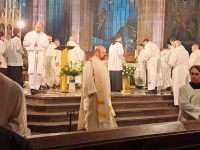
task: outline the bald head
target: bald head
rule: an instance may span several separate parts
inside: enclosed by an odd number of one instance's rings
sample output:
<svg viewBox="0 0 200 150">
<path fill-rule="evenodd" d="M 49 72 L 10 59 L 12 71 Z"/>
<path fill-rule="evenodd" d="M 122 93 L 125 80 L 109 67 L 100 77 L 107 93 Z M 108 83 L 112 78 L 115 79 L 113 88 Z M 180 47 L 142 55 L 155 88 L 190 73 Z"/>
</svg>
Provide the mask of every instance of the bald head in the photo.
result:
<svg viewBox="0 0 200 150">
<path fill-rule="evenodd" d="M 72 35 L 69 39 L 69 41 L 77 42 L 76 41 L 76 40 Z"/>
<path fill-rule="evenodd" d="M 60 45 L 60 41 L 57 39 L 55 39 L 54 42 L 56 46 L 59 46 Z"/>
<path fill-rule="evenodd" d="M 37 33 L 39 33 L 43 31 L 43 24 L 39 22 L 37 22 L 35 26 L 35 29 Z"/>
<path fill-rule="evenodd" d="M 181 41 L 177 40 L 173 42 L 175 43 L 174 44 L 175 48 L 176 48 L 176 47 L 181 45 Z"/>
<path fill-rule="evenodd" d="M 192 47 L 192 52 L 197 51 L 195 50 L 199 50 L 199 45 L 197 44 L 193 44 Z"/>
<path fill-rule="evenodd" d="M 106 51 L 105 47 L 101 46 L 97 46 L 95 50 L 95 56 L 100 59 L 103 60 L 104 59 L 106 55 Z"/>
</svg>

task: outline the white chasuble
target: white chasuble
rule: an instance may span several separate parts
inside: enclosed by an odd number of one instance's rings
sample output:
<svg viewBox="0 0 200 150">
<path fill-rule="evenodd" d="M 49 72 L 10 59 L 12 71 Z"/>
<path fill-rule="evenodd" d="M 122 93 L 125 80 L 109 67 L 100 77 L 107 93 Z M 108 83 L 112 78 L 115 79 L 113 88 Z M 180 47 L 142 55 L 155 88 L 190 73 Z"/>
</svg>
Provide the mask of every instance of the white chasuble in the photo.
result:
<svg viewBox="0 0 200 150">
<path fill-rule="evenodd" d="M 117 125 L 115 119 L 114 120 L 115 113 L 112 106 L 111 102 L 110 93 L 110 82 L 108 70 L 103 61 L 94 56 L 92 59 L 85 64 L 83 72 L 83 89 L 80 107 L 78 126 L 78 129 L 82 129 L 84 128 L 87 130 L 92 130 L 100 128 L 108 128 L 117 127 Z M 97 94 L 93 96 L 88 96 L 93 93 Z"/>
</svg>

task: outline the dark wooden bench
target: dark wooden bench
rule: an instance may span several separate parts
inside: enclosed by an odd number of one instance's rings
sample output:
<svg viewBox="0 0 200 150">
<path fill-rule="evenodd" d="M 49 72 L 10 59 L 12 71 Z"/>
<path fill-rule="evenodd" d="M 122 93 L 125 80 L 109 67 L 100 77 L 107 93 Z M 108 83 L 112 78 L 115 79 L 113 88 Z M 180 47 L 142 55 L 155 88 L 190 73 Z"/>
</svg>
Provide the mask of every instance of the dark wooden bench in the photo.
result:
<svg viewBox="0 0 200 150">
<path fill-rule="evenodd" d="M 92 131 L 86 132 L 86 131 L 70 133 L 60 133 L 50 134 L 36 135 L 29 137 L 29 139 L 33 145 L 36 150 L 56 150 L 60 149 L 65 150 L 69 149 L 78 150 L 130 150 L 146 150 L 153 149 L 151 150 L 162 149 L 200 149 L 200 122 L 196 121 L 188 121 L 186 122 L 175 122 L 154 124 L 144 125 L 131 127 L 127 127 L 117 128 L 112 130 L 108 130 Z"/>
</svg>

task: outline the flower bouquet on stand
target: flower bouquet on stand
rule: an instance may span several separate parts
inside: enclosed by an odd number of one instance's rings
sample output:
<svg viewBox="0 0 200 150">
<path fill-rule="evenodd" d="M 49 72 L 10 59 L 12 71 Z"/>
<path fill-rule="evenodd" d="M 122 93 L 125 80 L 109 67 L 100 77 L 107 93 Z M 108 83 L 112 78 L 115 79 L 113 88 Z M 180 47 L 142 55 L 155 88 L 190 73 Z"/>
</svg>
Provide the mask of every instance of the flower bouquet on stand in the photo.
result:
<svg viewBox="0 0 200 150">
<path fill-rule="evenodd" d="M 83 69 L 83 64 L 82 66 L 81 62 L 76 63 L 78 62 L 73 63 L 72 60 L 70 63 L 61 68 L 61 75 L 65 75 L 69 77 L 69 83 L 68 92 L 75 92 L 75 77 L 81 74 L 81 73 Z"/>
<path fill-rule="evenodd" d="M 133 80 L 134 80 L 134 73 L 136 69 L 134 65 L 132 64 L 134 63 L 128 63 L 124 62 L 122 66 L 123 66 L 122 74 L 123 82 L 123 90 L 125 91 L 126 90 L 130 90 L 130 81 Z"/>
</svg>

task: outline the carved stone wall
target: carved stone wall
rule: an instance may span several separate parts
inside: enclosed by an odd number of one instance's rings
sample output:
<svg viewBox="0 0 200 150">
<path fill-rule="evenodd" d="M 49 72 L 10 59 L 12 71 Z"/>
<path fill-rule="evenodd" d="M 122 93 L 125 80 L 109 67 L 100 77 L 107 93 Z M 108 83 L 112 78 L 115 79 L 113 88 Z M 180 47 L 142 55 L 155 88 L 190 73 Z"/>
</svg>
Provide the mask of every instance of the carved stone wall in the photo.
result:
<svg viewBox="0 0 200 150">
<path fill-rule="evenodd" d="M 200 7 L 200 1 L 198 0 L 168 0 L 166 4 L 166 12 L 165 31 L 165 43 L 167 43 L 167 39 L 168 41 L 169 37 L 174 36 L 180 40 L 181 40 L 188 50 L 190 49 L 191 44 L 197 41 L 199 42 L 200 41 L 200 37 L 199 33 L 200 29 L 199 22 L 200 24 L 200 11 L 199 13 Z"/>
<path fill-rule="evenodd" d="M 6 36 L 7 37 L 11 37 L 12 33 L 12 30 L 15 25 L 16 27 L 16 25 L 20 18 L 20 13 L 19 8 L 17 2 L 17 0 L 3 0 L 5 1 L 0 1 L 0 31 L 4 32 Z"/>
</svg>

